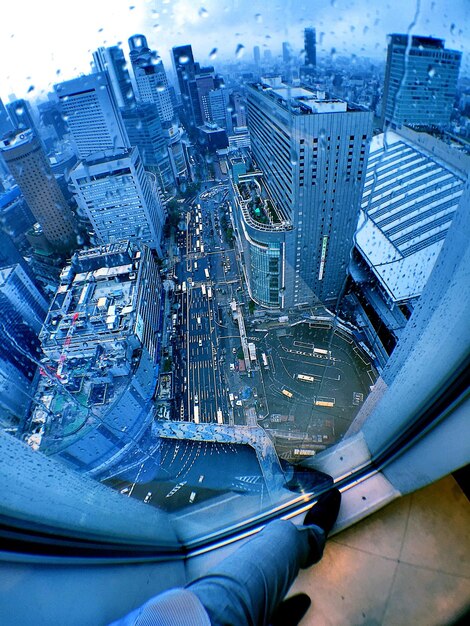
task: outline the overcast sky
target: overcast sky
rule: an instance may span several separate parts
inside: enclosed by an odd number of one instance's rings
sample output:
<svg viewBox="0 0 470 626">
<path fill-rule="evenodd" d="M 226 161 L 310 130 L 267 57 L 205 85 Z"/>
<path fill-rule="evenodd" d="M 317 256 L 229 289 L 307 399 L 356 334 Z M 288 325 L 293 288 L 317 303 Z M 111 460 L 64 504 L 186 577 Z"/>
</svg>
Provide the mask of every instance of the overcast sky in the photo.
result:
<svg viewBox="0 0 470 626">
<path fill-rule="evenodd" d="M 235 58 L 236 47 L 244 46 L 243 57 L 251 59 L 253 46 L 269 47 L 275 55 L 280 53 L 281 41 L 289 41 L 298 53 L 302 48 L 303 30 L 307 25 L 317 28 L 318 56 L 331 54 L 332 48 L 340 55 L 355 54 L 385 59 L 386 35 L 391 32 L 408 32 L 445 38 L 447 47 L 464 51 L 462 71 L 469 76 L 470 0 L 287 0 L 209 0 L 200 3 L 193 0 L 10 0 L 2 9 L 0 24 L 0 96 L 5 103 L 13 92 L 18 97 L 39 97 L 51 90 L 53 84 L 90 71 L 91 52 L 100 46 L 111 46 L 121 42 L 126 56 L 128 51 L 127 38 L 136 33 L 146 34 L 151 47 L 160 53 L 168 70 L 171 69 L 168 52 L 172 46 L 191 43 L 196 60 L 207 61 L 212 49 L 218 49 L 211 62 L 217 67 L 217 59 Z"/>
</svg>

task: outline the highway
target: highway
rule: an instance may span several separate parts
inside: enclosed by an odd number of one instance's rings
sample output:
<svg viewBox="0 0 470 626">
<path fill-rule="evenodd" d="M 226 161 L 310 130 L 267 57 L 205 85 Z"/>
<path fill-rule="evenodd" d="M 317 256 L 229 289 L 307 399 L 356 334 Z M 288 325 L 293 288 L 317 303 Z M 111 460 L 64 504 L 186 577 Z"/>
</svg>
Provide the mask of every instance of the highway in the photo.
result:
<svg viewBox="0 0 470 626">
<path fill-rule="evenodd" d="M 226 313 L 231 298 L 236 294 L 240 284 L 234 250 L 230 249 L 224 241 L 219 218 L 219 201 L 226 193 L 226 188 L 222 188 L 220 193 L 199 203 L 197 199 L 187 207 L 185 232 L 180 232 L 177 239 L 179 261 L 175 263 L 174 269 L 178 287 L 175 294 L 177 309 L 175 317 L 173 372 L 175 376 L 175 419 L 194 421 L 198 423 L 227 423 L 230 410 L 225 368 L 229 366 L 226 357 L 227 351 L 231 354 L 240 341 L 236 326 Z"/>
</svg>

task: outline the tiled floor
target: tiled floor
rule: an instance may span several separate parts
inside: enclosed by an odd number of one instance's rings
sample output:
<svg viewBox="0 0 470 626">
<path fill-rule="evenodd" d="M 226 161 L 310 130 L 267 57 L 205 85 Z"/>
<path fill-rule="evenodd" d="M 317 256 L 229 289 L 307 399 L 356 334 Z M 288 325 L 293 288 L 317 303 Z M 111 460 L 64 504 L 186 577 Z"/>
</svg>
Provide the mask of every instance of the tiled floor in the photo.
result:
<svg viewBox="0 0 470 626">
<path fill-rule="evenodd" d="M 301 591 L 309 593 L 313 604 L 300 626 L 442 626 L 452 624 L 470 604 L 470 504 L 457 483 L 450 475 L 435 484 L 393 503 L 359 524 L 331 538 L 326 547 L 322 561 L 314 567 L 301 573 L 289 595 Z"/>
</svg>

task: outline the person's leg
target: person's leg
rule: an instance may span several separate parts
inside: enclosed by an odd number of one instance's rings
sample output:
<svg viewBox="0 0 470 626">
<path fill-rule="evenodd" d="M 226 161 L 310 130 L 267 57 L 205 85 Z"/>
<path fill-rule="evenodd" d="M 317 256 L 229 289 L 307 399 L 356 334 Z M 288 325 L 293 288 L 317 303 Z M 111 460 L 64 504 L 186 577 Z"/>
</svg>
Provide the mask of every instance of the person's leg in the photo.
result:
<svg viewBox="0 0 470 626">
<path fill-rule="evenodd" d="M 201 578 L 189 584 L 186 588 L 198 597 L 206 609 L 213 625 L 252 626 L 267 624 L 270 617 L 289 589 L 301 568 L 307 567 L 321 559 L 326 537 L 323 529 L 315 525 L 298 527 L 287 521 L 276 521 L 269 524 L 255 537 L 244 545 Z"/>
</svg>

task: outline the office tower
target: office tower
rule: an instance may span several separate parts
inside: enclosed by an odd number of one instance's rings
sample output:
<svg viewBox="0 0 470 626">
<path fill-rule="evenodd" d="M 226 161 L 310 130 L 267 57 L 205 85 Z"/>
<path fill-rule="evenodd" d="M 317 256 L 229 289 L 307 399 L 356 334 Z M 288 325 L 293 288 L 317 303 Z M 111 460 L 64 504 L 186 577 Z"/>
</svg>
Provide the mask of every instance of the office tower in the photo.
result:
<svg viewBox="0 0 470 626">
<path fill-rule="evenodd" d="M 48 160 L 45 154 L 40 141 L 30 129 L 0 141 L 0 151 L 19 187 L 32 213 L 41 226 L 45 236 L 56 251 L 65 251 L 76 247 L 76 224 L 75 219 L 53 174 Z"/>
<path fill-rule="evenodd" d="M 4 429 L 9 431 L 14 432 L 23 417 L 30 402 L 29 390 L 30 392 L 31 381 L 22 373 L 20 369 L 5 359 L 0 354 L 0 430 Z"/>
<path fill-rule="evenodd" d="M 260 47 L 258 46 L 254 46 L 253 50 L 253 54 L 254 62 L 256 66 L 259 66 L 261 62 L 261 58 Z"/>
<path fill-rule="evenodd" d="M 99 47 L 93 54 L 95 73 L 106 72 L 108 76 L 109 82 L 119 108 L 131 107 L 135 105 L 135 98 L 125 58 L 122 49 L 118 46 L 107 47 Z"/>
<path fill-rule="evenodd" d="M 161 122 L 171 122 L 174 116 L 174 112 L 167 78 L 162 61 L 158 56 L 156 51 L 152 51 L 148 48 L 146 37 L 142 35 L 134 35 L 128 39 L 130 50 L 130 57 L 138 91 L 140 101 L 155 103 Z"/>
<path fill-rule="evenodd" d="M 64 119 L 58 102 L 54 100 L 49 100 L 46 102 L 41 103 L 37 106 L 42 124 L 46 128 L 51 129 L 57 138 L 57 139 L 61 140 L 64 138 L 68 131 L 67 125 Z"/>
<path fill-rule="evenodd" d="M 93 226 L 98 241 L 105 244 L 117 242 L 126 239 L 131 241 L 144 243 L 161 253 L 160 243 L 164 218 L 164 210 L 157 189 L 152 189 L 149 179 L 151 175 L 145 172 L 138 150 L 134 147 L 120 153 L 96 158 L 90 157 L 77 164 L 70 174 L 79 208 L 87 215 Z"/>
<path fill-rule="evenodd" d="M 142 436 L 149 433 L 153 419 L 152 396 L 155 390 L 160 348 L 162 286 L 156 259 L 148 248 L 124 241 L 82 251 L 73 256 L 70 264 L 62 270 L 60 285 L 54 297 L 40 336 L 44 356 L 42 363 L 43 376 L 39 386 L 32 415 L 32 424 L 47 422 L 36 444 L 44 453 L 60 459 L 80 471 L 98 477 L 128 459 L 135 462 L 142 451 Z M 80 400 L 76 402 L 70 401 L 70 395 Z M 48 412 L 44 411 L 46 397 Z"/>
<path fill-rule="evenodd" d="M 194 122 L 196 126 L 200 126 L 207 121 L 211 121 L 211 117 L 209 99 L 209 93 L 216 88 L 215 85 L 215 73 L 213 67 L 199 69 L 199 70 L 195 76 L 195 90 L 194 94 L 197 99 L 197 103 L 195 107 L 193 103 Z M 195 99 L 192 93 L 193 84 L 190 83 L 191 100 Z"/>
<path fill-rule="evenodd" d="M 102 72 L 84 76 L 60 83 L 54 87 L 79 157 L 81 159 L 93 154 L 113 150 L 117 152 L 130 146 L 118 106 L 106 74 Z"/>
<path fill-rule="evenodd" d="M 174 68 L 177 78 L 183 106 L 187 115 L 188 115 L 191 110 L 189 84 L 190 81 L 194 80 L 196 71 L 194 59 L 191 45 L 172 47 L 172 57 Z"/>
<path fill-rule="evenodd" d="M 37 126 L 29 102 L 23 99 L 18 99 L 12 102 L 11 102 L 6 105 L 9 117 L 13 125 L 15 130 L 21 130 L 32 129 L 38 137 Z"/>
<path fill-rule="evenodd" d="M 456 92 L 457 83 L 462 53 L 457 51 L 446 49 L 444 40 L 429 37 L 411 36 L 400 34 L 393 34 L 388 36 L 388 45 L 382 108 L 382 117 L 385 124 L 397 127 L 404 125 L 422 127 L 432 127 L 443 128 L 449 125 Z"/>
<path fill-rule="evenodd" d="M 282 45 L 282 51 L 283 63 L 287 65 L 288 64 L 290 64 L 293 58 L 292 49 L 289 43 L 287 42 L 283 42 Z"/>
<path fill-rule="evenodd" d="M 368 148 L 372 130 L 372 114 L 337 100 L 325 100 L 310 89 L 286 85 L 277 78 L 268 83 L 248 86 L 248 114 L 253 154 L 257 165 L 264 175 L 264 189 L 257 185 L 257 176 L 238 198 L 239 231 L 245 231 L 251 249 L 258 259 L 246 261 L 257 273 L 258 284 L 270 283 L 269 297 L 259 301 L 268 306 L 289 307 L 312 303 L 316 299 L 334 306 L 344 284 L 359 212 Z"/>
<path fill-rule="evenodd" d="M 246 102 L 242 95 L 238 92 L 233 92 L 230 96 L 230 102 L 232 109 L 233 127 L 244 127 L 247 125 L 246 110 Z"/>
<path fill-rule="evenodd" d="M 37 350 L 39 343 L 37 339 L 48 310 L 47 302 L 29 277 L 19 264 L 0 268 L 0 308 L 1 312 L 0 327 L 0 357 L 15 365 L 26 377 L 31 377 L 35 371 L 38 358 Z"/>
<path fill-rule="evenodd" d="M 233 132 L 232 114 L 228 90 L 223 86 L 208 93 L 209 101 L 210 121 L 217 124 L 220 127 L 225 129 L 229 135 Z"/>
<path fill-rule="evenodd" d="M 188 174 L 186 147 L 182 141 L 183 130 L 175 123 L 164 126 L 164 134 L 168 143 L 168 153 L 169 155 L 174 177 L 178 185 L 187 180 Z"/>
<path fill-rule="evenodd" d="M 27 205 L 19 187 L 15 185 L 10 189 L 0 194 L 0 230 L 7 232 L 19 246 L 24 243 L 24 235 L 34 224 L 36 220 Z"/>
<path fill-rule="evenodd" d="M 131 145 L 137 147 L 141 156 L 143 164 L 146 170 L 154 173 L 157 177 L 160 187 L 166 191 L 174 189 L 176 182 L 169 156 L 168 131 L 163 129 L 158 113 L 154 104 L 138 104 L 133 108 L 122 110 L 122 115 Z"/>
<path fill-rule="evenodd" d="M 1 99 L 0 100 L 0 140 L 6 135 L 12 132 L 14 129 L 13 125 L 6 109 Z"/>
<path fill-rule="evenodd" d="M 305 61 L 305 65 L 309 68 L 316 68 L 316 33 L 315 28 L 306 28 L 304 31 L 304 39 Z"/>
</svg>

